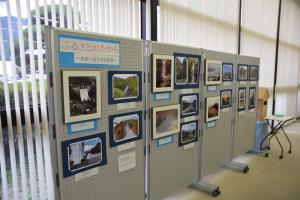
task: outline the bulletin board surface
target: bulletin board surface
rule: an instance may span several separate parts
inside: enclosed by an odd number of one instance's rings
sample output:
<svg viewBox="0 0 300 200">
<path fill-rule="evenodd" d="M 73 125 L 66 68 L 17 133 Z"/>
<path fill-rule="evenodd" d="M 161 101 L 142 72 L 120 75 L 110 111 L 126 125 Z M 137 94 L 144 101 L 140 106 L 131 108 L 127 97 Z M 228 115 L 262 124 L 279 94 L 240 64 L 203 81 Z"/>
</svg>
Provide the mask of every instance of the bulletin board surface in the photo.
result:
<svg viewBox="0 0 300 200">
<path fill-rule="evenodd" d="M 153 127 L 152 127 L 149 135 L 149 178 L 148 185 L 149 189 L 148 195 L 150 200 L 157 200 L 162 199 L 175 190 L 188 186 L 198 179 L 198 164 L 199 142 L 195 142 L 186 146 L 179 146 L 179 135 L 178 133 L 162 138 L 156 139 L 152 139 L 153 131 Z M 154 94 L 152 91 L 149 97 L 149 105 L 150 114 L 149 118 L 152 126 L 152 110 L 155 107 L 165 106 L 169 105 L 180 104 L 180 96 L 187 94 L 200 94 L 200 87 L 196 88 L 180 89 L 175 89 L 169 93 L 169 97 L 162 100 L 155 100 L 157 94 L 160 96 L 165 96 L 164 92 L 159 94 L 159 93 Z M 154 55 L 161 55 L 174 56 L 174 53 L 200 56 L 199 51 L 197 49 L 160 43 L 152 42 L 150 44 L 150 58 Z M 183 123 L 188 120 L 199 122 L 199 115 L 187 117 L 180 120 Z M 148 67 L 150 68 L 149 76 L 152 77 L 152 62 L 150 62 Z M 197 130 L 201 130 L 199 126 Z M 200 80 L 200 86 L 202 83 Z M 200 106 L 198 102 L 198 108 Z"/>
<path fill-rule="evenodd" d="M 203 129 L 203 133 L 201 141 L 202 149 L 201 172 L 201 176 L 203 177 L 213 172 L 217 169 L 223 166 L 226 162 L 230 161 L 231 150 L 232 126 L 233 115 L 234 111 L 234 107 L 232 99 L 235 95 L 234 84 L 235 84 L 234 79 L 235 74 L 233 74 L 233 80 L 229 81 L 223 80 L 223 77 L 221 84 L 211 85 L 203 84 L 203 92 L 202 92 L 204 101 L 203 108 L 203 116 L 204 120 Z M 221 91 L 231 92 L 232 96 L 231 101 L 231 105 L 220 109 L 220 118 L 212 122 L 205 122 L 205 112 L 206 106 L 205 99 L 209 97 L 221 96 Z M 236 55 L 206 50 L 202 50 L 204 57 L 205 63 L 211 60 L 221 61 L 223 66 L 225 64 L 232 65 L 233 71 L 236 66 Z M 206 73 L 204 72 L 204 78 Z"/>
<path fill-rule="evenodd" d="M 53 140 L 54 144 L 51 148 L 54 172 L 57 177 L 57 198 L 65 200 L 80 200 L 84 199 L 107 200 L 122 200 L 126 199 L 137 200 L 144 199 L 145 167 L 144 147 L 145 143 L 144 101 L 145 95 L 143 85 L 144 76 L 143 75 L 144 68 L 143 51 L 143 41 L 110 36 L 79 32 L 53 28 L 48 30 L 48 56 L 48 70 L 50 83 L 49 86 L 49 102 L 51 135 L 57 135 Z M 89 120 L 84 123 L 81 121 L 65 123 L 66 117 L 64 114 L 64 104 L 65 93 L 62 76 L 65 71 L 77 71 L 92 72 L 95 74 L 100 74 L 100 82 L 97 82 L 97 91 L 101 91 L 101 116 Z M 77 169 L 72 171 L 72 173 L 66 173 L 74 161 L 68 163 L 71 154 L 66 153 L 72 148 L 68 145 L 84 139 L 89 139 L 101 134 L 101 140 L 102 152 L 106 151 L 106 155 L 102 154 L 102 162 L 98 165 L 89 169 Z M 142 94 L 140 100 L 137 96 L 137 102 L 123 103 L 109 103 L 109 92 L 111 86 L 109 82 L 109 71 L 121 74 L 126 71 L 137 72 L 136 76 L 139 80 L 139 90 Z M 134 117 L 139 117 L 139 126 L 135 126 L 139 131 L 139 136 L 136 140 L 126 144 L 118 140 L 113 140 L 111 132 L 116 121 L 111 121 L 112 116 L 119 117 L 133 112 Z M 81 162 L 81 166 L 85 166 L 94 161 L 92 155 L 100 155 L 93 153 L 95 148 L 87 150 L 90 143 L 86 142 L 83 157 L 84 161 L 73 158 L 77 162 Z M 81 99 L 90 99 L 83 89 L 88 83 L 82 83 L 79 87 Z M 95 52 L 95 45 L 101 49 L 102 54 L 86 54 L 88 50 Z M 85 73 L 78 73 L 79 76 Z M 63 47 L 61 42 L 65 42 Z M 83 131 L 81 127 L 85 127 Z"/>
<path fill-rule="evenodd" d="M 233 158 L 238 156 L 254 148 L 255 146 L 256 119 L 257 105 L 258 85 L 258 81 L 249 81 L 249 66 L 257 66 L 259 72 L 260 59 L 255 57 L 244 56 L 238 55 L 237 58 L 237 62 L 236 75 L 238 72 L 238 65 L 247 65 L 248 69 L 247 81 L 243 81 L 236 77 L 236 92 L 235 119 L 234 129 L 233 146 Z M 239 109 L 239 101 L 238 94 L 240 89 L 246 89 L 246 96 L 245 109 Z M 255 108 L 249 108 L 249 89 L 255 88 Z M 259 79 L 259 73 L 258 76 Z"/>
</svg>

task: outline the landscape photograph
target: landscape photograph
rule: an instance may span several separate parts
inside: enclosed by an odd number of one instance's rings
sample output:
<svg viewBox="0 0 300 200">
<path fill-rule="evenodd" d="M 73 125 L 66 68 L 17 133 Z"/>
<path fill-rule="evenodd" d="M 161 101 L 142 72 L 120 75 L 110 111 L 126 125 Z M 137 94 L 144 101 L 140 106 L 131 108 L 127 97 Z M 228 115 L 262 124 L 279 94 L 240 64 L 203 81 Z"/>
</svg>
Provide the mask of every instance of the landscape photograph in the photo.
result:
<svg viewBox="0 0 300 200">
<path fill-rule="evenodd" d="M 212 85 L 221 84 L 222 78 L 222 63 L 221 61 L 213 60 L 206 60 L 206 62 L 205 81 L 206 85 Z"/>
<path fill-rule="evenodd" d="M 181 113 L 183 116 L 185 115 L 194 114 L 192 113 L 197 113 L 198 111 L 198 97 L 195 93 L 194 95 L 185 95 L 181 97 Z"/>
<path fill-rule="evenodd" d="M 133 138 L 135 138 L 139 136 L 139 116 L 138 114 L 135 114 L 131 115 L 126 115 L 119 117 L 115 117 L 113 120 L 113 134 L 114 142 L 116 143 L 127 140 Z"/>
<path fill-rule="evenodd" d="M 188 58 L 188 83 L 190 84 L 194 84 L 198 83 L 199 75 L 199 59 L 197 58 Z"/>
<path fill-rule="evenodd" d="M 184 124 L 181 126 L 181 130 L 180 134 L 181 136 L 180 140 L 181 138 L 181 143 L 184 144 L 198 140 L 197 139 L 197 122 L 191 122 L 189 123 Z"/>
<path fill-rule="evenodd" d="M 154 139 L 166 136 L 171 134 L 178 133 L 180 129 L 180 108 L 179 104 L 174 105 L 157 107 L 153 108 L 153 139 Z"/>
<path fill-rule="evenodd" d="M 220 97 L 208 97 L 206 100 L 206 121 L 212 121 L 219 118 L 220 114 Z"/>
<path fill-rule="evenodd" d="M 224 90 L 222 91 L 221 92 L 221 108 L 231 107 L 229 106 L 231 106 L 232 96 L 232 91 L 230 90 Z"/>
<path fill-rule="evenodd" d="M 239 109 L 241 110 L 245 109 L 246 103 L 246 90 L 244 89 L 240 89 L 239 92 L 239 97 L 238 95 L 239 99 Z"/>
<path fill-rule="evenodd" d="M 250 81 L 257 81 L 258 79 L 258 66 L 250 66 L 249 69 L 249 77 Z"/>
<path fill-rule="evenodd" d="M 246 81 L 248 77 L 248 67 L 245 65 L 239 65 L 238 68 L 238 80 L 242 81 Z"/>
<path fill-rule="evenodd" d="M 233 79 L 233 65 L 231 64 L 223 64 L 223 81 L 232 81 Z"/>
<path fill-rule="evenodd" d="M 250 88 L 249 91 L 249 108 L 254 108 L 255 107 L 256 97 L 256 89 L 254 88 Z"/>
<path fill-rule="evenodd" d="M 127 99 L 133 98 L 137 98 L 139 94 L 138 95 L 139 90 L 138 86 L 139 80 L 138 81 L 139 78 L 137 74 L 114 74 L 112 78 L 113 84 L 113 96 L 114 100 Z"/>
<path fill-rule="evenodd" d="M 68 152 L 68 157 L 69 171 L 73 172 L 87 167 L 101 163 L 102 157 L 102 146 L 101 139 L 99 138 L 94 138 L 92 139 L 84 140 L 79 142 L 71 143 L 67 146 Z"/>
<path fill-rule="evenodd" d="M 188 75 L 187 66 L 187 57 L 180 56 L 176 56 L 175 59 L 175 66 L 176 80 L 175 80 L 177 85 L 183 84 L 187 84 L 187 73 Z"/>
</svg>

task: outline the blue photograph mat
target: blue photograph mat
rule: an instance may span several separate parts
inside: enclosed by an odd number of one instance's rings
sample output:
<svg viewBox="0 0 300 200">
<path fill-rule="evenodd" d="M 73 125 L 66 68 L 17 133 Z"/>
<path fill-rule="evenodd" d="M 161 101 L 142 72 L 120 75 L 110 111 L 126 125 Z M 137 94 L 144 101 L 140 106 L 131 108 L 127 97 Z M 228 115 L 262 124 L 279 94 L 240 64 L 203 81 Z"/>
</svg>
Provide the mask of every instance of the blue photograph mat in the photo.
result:
<svg viewBox="0 0 300 200">
<path fill-rule="evenodd" d="M 197 93 L 190 93 L 188 94 L 182 94 L 179 96 L 180 108 L 180 112 L 181 118 L 187 117 L 194 116 L 199 114 L 199 94 Z M 189 113 L 185 114 L 181 114 L 183 113 L 183 104 L 182 106 L 183 101 L 183 97 L 187 97 L 190 96 L 196 96 L 197 101 L 196 102 L 197 109 L 196 112 Z"/>
<path fill-rule="evenodd" d="M 223 67 L 222 71 L 223 75 L 222 73 L 222 81 L 225 82 L 232 82 L 234 77 L 232 76 L 234 76 L 233 71 L 233 63 L 222 63 L 222 69 Z M 225 75 L 224 77 L 224 72 L 226 72 L 225 67 L 229 67 L 227 68 L 231 67 L 231 71 L 230 69 L 231 75 L 231 79 L 224 79 Z"/>
<path fill-rule="evenodd" d="M 246 87 L 240 87 L 238 91 L 238 111 L 244 111 L 246 108 Z M 240 108 L 240 98 L 239 93 L 241 90 L 245 90 L 245 106 L 242 108 Z"/>
<path fill-rule="evenodd" d="M 156 145 L 157 147 L 161 147 L 169 144 L 172 144 L 174 141 L 173 135 L 168 135 L 170 136 L 163 137 L 156 140 Z"/>
<path fill-rule="evenodd" d="M 72 123 L 68 123 L 67 126 L 67 133 L 71 135 L 72 134 L 77 134 L 82 133 L 88 131 L 97 130 L 97 119 L 94 120 L 84 121 L 76 122 Z M 74 125 L 88 123 L 90 122 L 93 123 L 93 127 L 92 128 L 84 129 L 76 131 L 72 130 L 72 126 Z"/>
<path fill-rule="evenodd" d="M 143 132 L 142 119 L 142 111 L 134 111 L 136 112 L 131 112 L 113 115 L 109 116 L 109 135 L 110 147 L 114 147 L 123 144 L 138 140 L 142 139 Z M 124 138 L 118 140 L 120 141 L 115 141 L 114 126 L 114 120 L 117 118 L 124 118 L 124 121 L 118 122 L 120 123 L 124 123 L 125 120 L 130 120 L 125 118 L 128 116 L 132 116 L 133 115 L 137 115 L 138 117 L 138 135 L 134 137 L 130 137 L 126 139 L 124 139 L 128 133 L 125 133 L 127 134 L 123 136 Z M 129 124 L 125 124 L 125 125 L 120 124 L 120 126 L 126 126 L 124 127 L 119 127 L 121 128 L 117 131 L 122 131 L 116 135 L 123 134 L 125 130 L 126 128 L 127 130 L 128 131 L 134 131 L 129 127 L 130 125 Z M 123 129 L 123 130 L 120 129 L 124 128 Z"/>
<path fill-rule="evenodd" d="M 173 54 L 174 56 L 174 88 L 177 89 L 194 88 L 199 88 L 200 77 L 201 61 L 201 55 L 197 55 L 181 53 L 175 53 Z M 199 66 L 198 69 L 198 79 L 197 83 L 187 83 L 189 82 L 182 84 L 177 84 L 176 81 L 176 57 L 182 57 L 198 59 Z"/>
<path fill-rule="evenodd" d="M 87 68 L 85 67 L 101 68 L 105 68 L 112 67 L 119 68 L 120 66 L 121 61 L 120 48 L 120 41 L 110 40 L 96 38 L 77 36 L 79 35 L 71 35 L 59 34 L 58 37 L 58 49 L 59 65 L 61 68 L 70 67 L 80 67 Z M 75 63 L 74 60 L 74 53 L 70 52 L 61 52 L 60 49 L 60 40 L 63 38 L 76 39 L 88 41 L 92 41 L 105 43 L 109 43 L 118 44 L 119 48 L 119 64 L 98 64 L 80 63 Z"/>
<path fill-rule="evenodd" d="M 248 76 L 249 69 L 249 66 L 245 64 L 238 64 L 237 71 L 237 80 L 240 81 L 248 81 L 249 74 Z M 247 71 L 247 75 L 245 79 L 240 79 L 239 73 L 239 69 L 243 66 L 246 66 L 247 68 L 246 73 Z"/>
<path fill-rule="evenodd" d="M 125 103 L 130 102 L 134 102 L 141 101 L 142 99 L 142 77 L 142 72 L 140 71 L 109 71 L 108 74 L 108 103 L 110 104 Z M 124 74 L 137 75 L 138 79 L 138 93 L 137 97 L 131 98 L 126 98 L 126 97 L 122 99 L 114 99 L 113 96 L 113 76 L 117 74 Z"/>
<path fill-rule="evenodd" d="M 62 160 L 63 166 L 63 177 L 65 178 L 76 174 L 96 167 L 102 166 L 107 164 L 106 140 L 106 134 L 104 133 L 99 133 L 97 134 L 91 135 L 74 139 L 67 140 L 62 142 L 61 145 Z M 83 148 L 83 149 L 77 149 L 77 152 L 81 153 L 82 157 L 78 158 L 78 154 L 76 154 L 73 158 L 70 154 L 76 149 L 76 143 L 88 141 L 92 141 L 94 140 L 99 140 L 100 142 L 96 144 L 96 146 L 86 152 L 84 152 L 84 144 L 82 143 L 78 145 L 78 148 Z M 96 158 L 88 158 L 88 155 L 96 154 L 92 152 L 98 149 L 98 144 L 101 149 L 101 159 L 97 162 L 93 164 L 92 162 L 94 162 Z M 74 158 L 78 160 L 76 161 L 82 163 L 77 164 L 77 169 L 71 170 L 71 164 L 74 165 L 73 167 L 75 168 L 75 164 L 73 163 L 77 162 L 70 159 Z M 70 149 L 71 145 L 75 145 L 74 149 Z"/>
<path fill-rule="evenodd" d="M 220 93 L 221 100 L 220 104 L 220 108 L 223 109 L 224 108 L 228 108 L 232 106 L 232 89 L 224 89 L 226 90 L 221 90 Z M 229 105 L 223 106 L 222 99 L 222 93 L 224 93 L 225 92 L 230 92 L 230 104 Z"/>
<path fill-rule="evenodd" d="M 248 77 L 249 81 L 258 81 L 259 79 L 259 67 L 255 65 L 249 65 L 248 70 Z M 257 76 L 255 78 L 251 78 L 250 75 L 250 69 L 252 68 L 256 68 L 257 70 Z"/>
<path fill-rule="evenodd" d="M 180 131 L 178 135 L 178 146 L 182 146 L 185 145 L 198 141 L 198 122 L 197 120 L 193 120 L 195 121 L 191 121 L 182 123 L 181 122 Z M 195 127 L 196 134 L 195 132 L 196 136 L 195 139 L 190 140 L 186 142 L 183 142 L 182 139 L 183 134 L 182 129 L 183 126 L 189 124 L 191 124 L 194 123 L 196 124 L 196 129 Z"/>
<path fill-rule="evenodd" d="M 249 87 L 249 92 L 248 96 L 249 94 L 248 99 L 249 97 L 248 102 L 248 109 L 252 109 L 256 107 L 256 95 L 257 97 L 256 92 L 256 87 Z M 253 90 L 255 91 L 254 102 L 254 104 L 252 105 L 250 105 L 251 98 L 250 100 L 251 96 L 250 98 L 250 91 Z"/>
</svg>

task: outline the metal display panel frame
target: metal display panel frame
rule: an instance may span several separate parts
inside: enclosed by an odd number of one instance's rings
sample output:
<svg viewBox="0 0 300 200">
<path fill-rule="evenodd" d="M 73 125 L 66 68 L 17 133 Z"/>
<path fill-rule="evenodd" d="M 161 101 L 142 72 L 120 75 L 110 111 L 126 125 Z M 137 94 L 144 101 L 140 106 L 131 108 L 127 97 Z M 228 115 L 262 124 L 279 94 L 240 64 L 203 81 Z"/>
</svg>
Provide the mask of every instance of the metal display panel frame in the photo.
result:
<svg viewBox="0 0 300 200">
<path fill-rule="evenodd" d="M 118 104 L 108 104 L 108 71 L 144 71 L 144 57 L 143 40 L 138 40 L 85 32 L 73 31 L 65 29 L 53 28 L 47 28 L 47 65 L 49 85 L 48 90 L 49 113 L 50 123 L 51 151 L 53 171 L 56 182 L 56 199 L 73 200 L 78 199 L 84 199 L 121 200 L 126 199 L 137 200 L 144 199 L 145 191 L 145 160 L 144 151 L 146 134 L 144 113 L 145 107 L 144 101 L 146 94 L 144 84 L 141 89 L 143 93 L 142 100 L 129 105 L 128 107 L 126 103 L 122 106 Z M 101 118 L 96 120 L 96 125 L 95 129 L 86 130 L 85 132 L 71 134 L 67 134 L 68 128 L 63 119 L 63 112 L 62 69 L 59 65 L 58 58 L 58 36 L 59 34 L 101 39 L 105 41 L 110 40 L 119 41 L 120 57 L 120 68 L 113 67 L 97 68 L 97 66 L 87 67 L 75 67 L 77 68 L 68 67 L 67 70 L 101 70 Z M 63 167 L 62 160 L 61 143 L 66 140 L 78 138 L 105 132 L 106 138 L 107 164 L 63 179 Z M 109 142 L 109 116 L 134 111 L 142 111 L 142 130 L 140 130 L 143 138 L 134 142 L 134 146 L 126 149 L 126 147 L 121 150 L 117 147 L 110 147 Z M 118 160 L 119 156 L 127 155 L 131 153 L 135 155 L 136 166 L 128 170 L 119 172 L 119 164 Z M 142 76 L 144 82 L 144 74 Z"/>
<path fill-rule="evenodd" d="M 153 107 L 164 106 L 180 103 L 179 97 L 181 94 L 196 93 L 201 94 L 202 74 L 200 70 L 199 76 L 200 86 L 199 88 L 180 89 L 174 89 L 170 94 L 170 98 L 168 99 L 155 101 L 155 95 L 151 89 L 152 65 L 151 54 L 167 55 L 172 56 L 176 53 L 196 55 L 202 56 L 199 53 L 199 49 L 175 45 L 153 42 L 146 42 L 149 47 L 147 68 L 148 80 L 148 90 L 150 90 L 147 104 L 147 113 L 148 115 L 147 120 L 149 128 L 149 132 L 147 136 L 147 169 L 148 167 L 147 176 L 148 177 L 146 190 L 147 192 L 147 199 L 154 200 L 163 199 L 176 190 L 190 185 L 198 179 L 199 160 L 199 134 L 198 136 L 198 141 L 193 143 L 192 147 L 187 149 L 183 146 L 178 146 L 178 133 L 172 135 L 172 139 L 171 143 L 158 146 L 158 139 L 152 140 L 152 123 L 151 116 Z M 198 135 L 201 128 L 199 115 L 196 116 L 190 117 L 191 121 L 198 120 Z M 201 109 L 201 95 L 199 95 L 199 106 L 198 104 L 199 112 Z M 200 61 L 200 69 L 203 68 L 201 59 Z M 181 123 L 186 121 L 181 118 Z"/>
<path fill-rule="evenodd" d="M 213 51 L 209 50 L 201 49 L 203 55 L 205 60 L 204 65 L 206 65 L 206 60 L 217 60 L 222 62 L 222 69 L 224 64 L 233 64 L 233 80 L 230 82 L 222 80 L 221 84 L 215 85 L 212 87 L 216 87 L 216 91 L 210 91 L 211 85 L 206 85 L 205 82 L 202 86 L 202 94 L 204 103 L 202 108 L 203 112 L 201 118 L 203 118 L 203 131 L 201 139 L 200 138 L 202 148 L 201 155 L 201 177 L 200 179 L 214 172 L 225 164 L 231 160 L 232 146 L 231 137 L 232 139 L 233 129 L 232 125 L 234 118 L 234 109 L 235 85 L 235 81 L 236 55 L 232 54 Z M 205 99 L 208 97 L 221 96 L 221 90 L 231 90 L 232 94 L 231 107 L 222 109 L 220 109 L 220 118 L 214 121 L 215 125 L 213 128 L 208 126 L 211 122 L 206 123 L 205 118 L 206 106 Z M 205 66 L 203 66 L 204 72 L 205 76 Z M 220 99 L 220 105 L 222 100 Z"/>
<path fill-rule="evenodd" d="M 236 157 L 245 153 L 251 150 L 255 147 L 256 127 L 257 100 L 258 92 L 258 81 L 249 81 L 249 67 L 247 71 L 248 74 L 247 81 L 239 81 L 237 72 L 238 68 L 236 66 L 235 70 L 236 78 L 235 76 L 236 86 L 235 84 L 236 96 L 234 118 L 235 118 L 234 123 L 234 133 L 232 141 L 232 159 L 236 158 Z M 247 65 L 248 67 L 251 65 L 260 67 L 260 59 L 256 57 L 245 56 L 241 55 L 237 55 L 237 65 Z M 245 110 L 239 112 L 239 100 L 238 95 L 239 88 L 246 88 L 246 103 Z M 256 88 L 256 95 L 255 108 L 251 109 L 248 108 L 249 102 L 249 88 L 254 87 Z M 258 75 L 259 77 L 259 72 Z"/>
</svg>

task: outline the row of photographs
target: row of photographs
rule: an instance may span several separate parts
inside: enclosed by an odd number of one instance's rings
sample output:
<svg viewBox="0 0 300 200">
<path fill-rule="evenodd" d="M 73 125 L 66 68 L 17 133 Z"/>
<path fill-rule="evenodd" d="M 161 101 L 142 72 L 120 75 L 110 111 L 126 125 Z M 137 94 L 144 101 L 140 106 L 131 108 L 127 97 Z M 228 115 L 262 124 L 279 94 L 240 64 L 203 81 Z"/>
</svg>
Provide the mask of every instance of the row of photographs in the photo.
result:
<svg viewBox="0 0 300 200">
<path fill-rule="evenodd" d="M 63 80 L 64 114 L 65 123 L 68 123 L 93 119 L 101 117 L 101 71 L 66 71 L 66 70 L 62 72 Z M 134 102 L 142 100 L 142 72 L 138 71 L 108 71 L 108 104 L 114 104 L 128 102 Z"/>
<path fill-rule="evenodd" d="M 152 84 L 153 92 L 166 92 L 173 91 L 173 89 L 194 88 L 199 87 L 200 68 L 201 62 L 201 56 L 184 54 L 174 53 L 174 56 L 166 55 L 162 55 L 152 54 Z M 221 61 L 213 60 L 205 60 L 205 85 L 215 85 L 220 84 L 227 81 L 233 81 L 233 63 L 222 63 Z M 259 74 L 258 66 L 239 64 L 237 71 L 237 81 L 258 81 L 258 72 Z"/>
<path fill-rule="evenodd" d="M 100 133 L 69 140 L 63 141 L 61 145 L 62 152 L 63 172 L 63 177 L 65 178 L 87 170 L 97 167 L 102 166 L 107 164 L 106 134 L 104 133 Z M 178 146 L 182 146 L 196 141 L 198 140 L 198 121 L 189 121 L 191 122 L 182 123 L 180 128 L 180 132 L 178 135 Z"/>
</svg>

